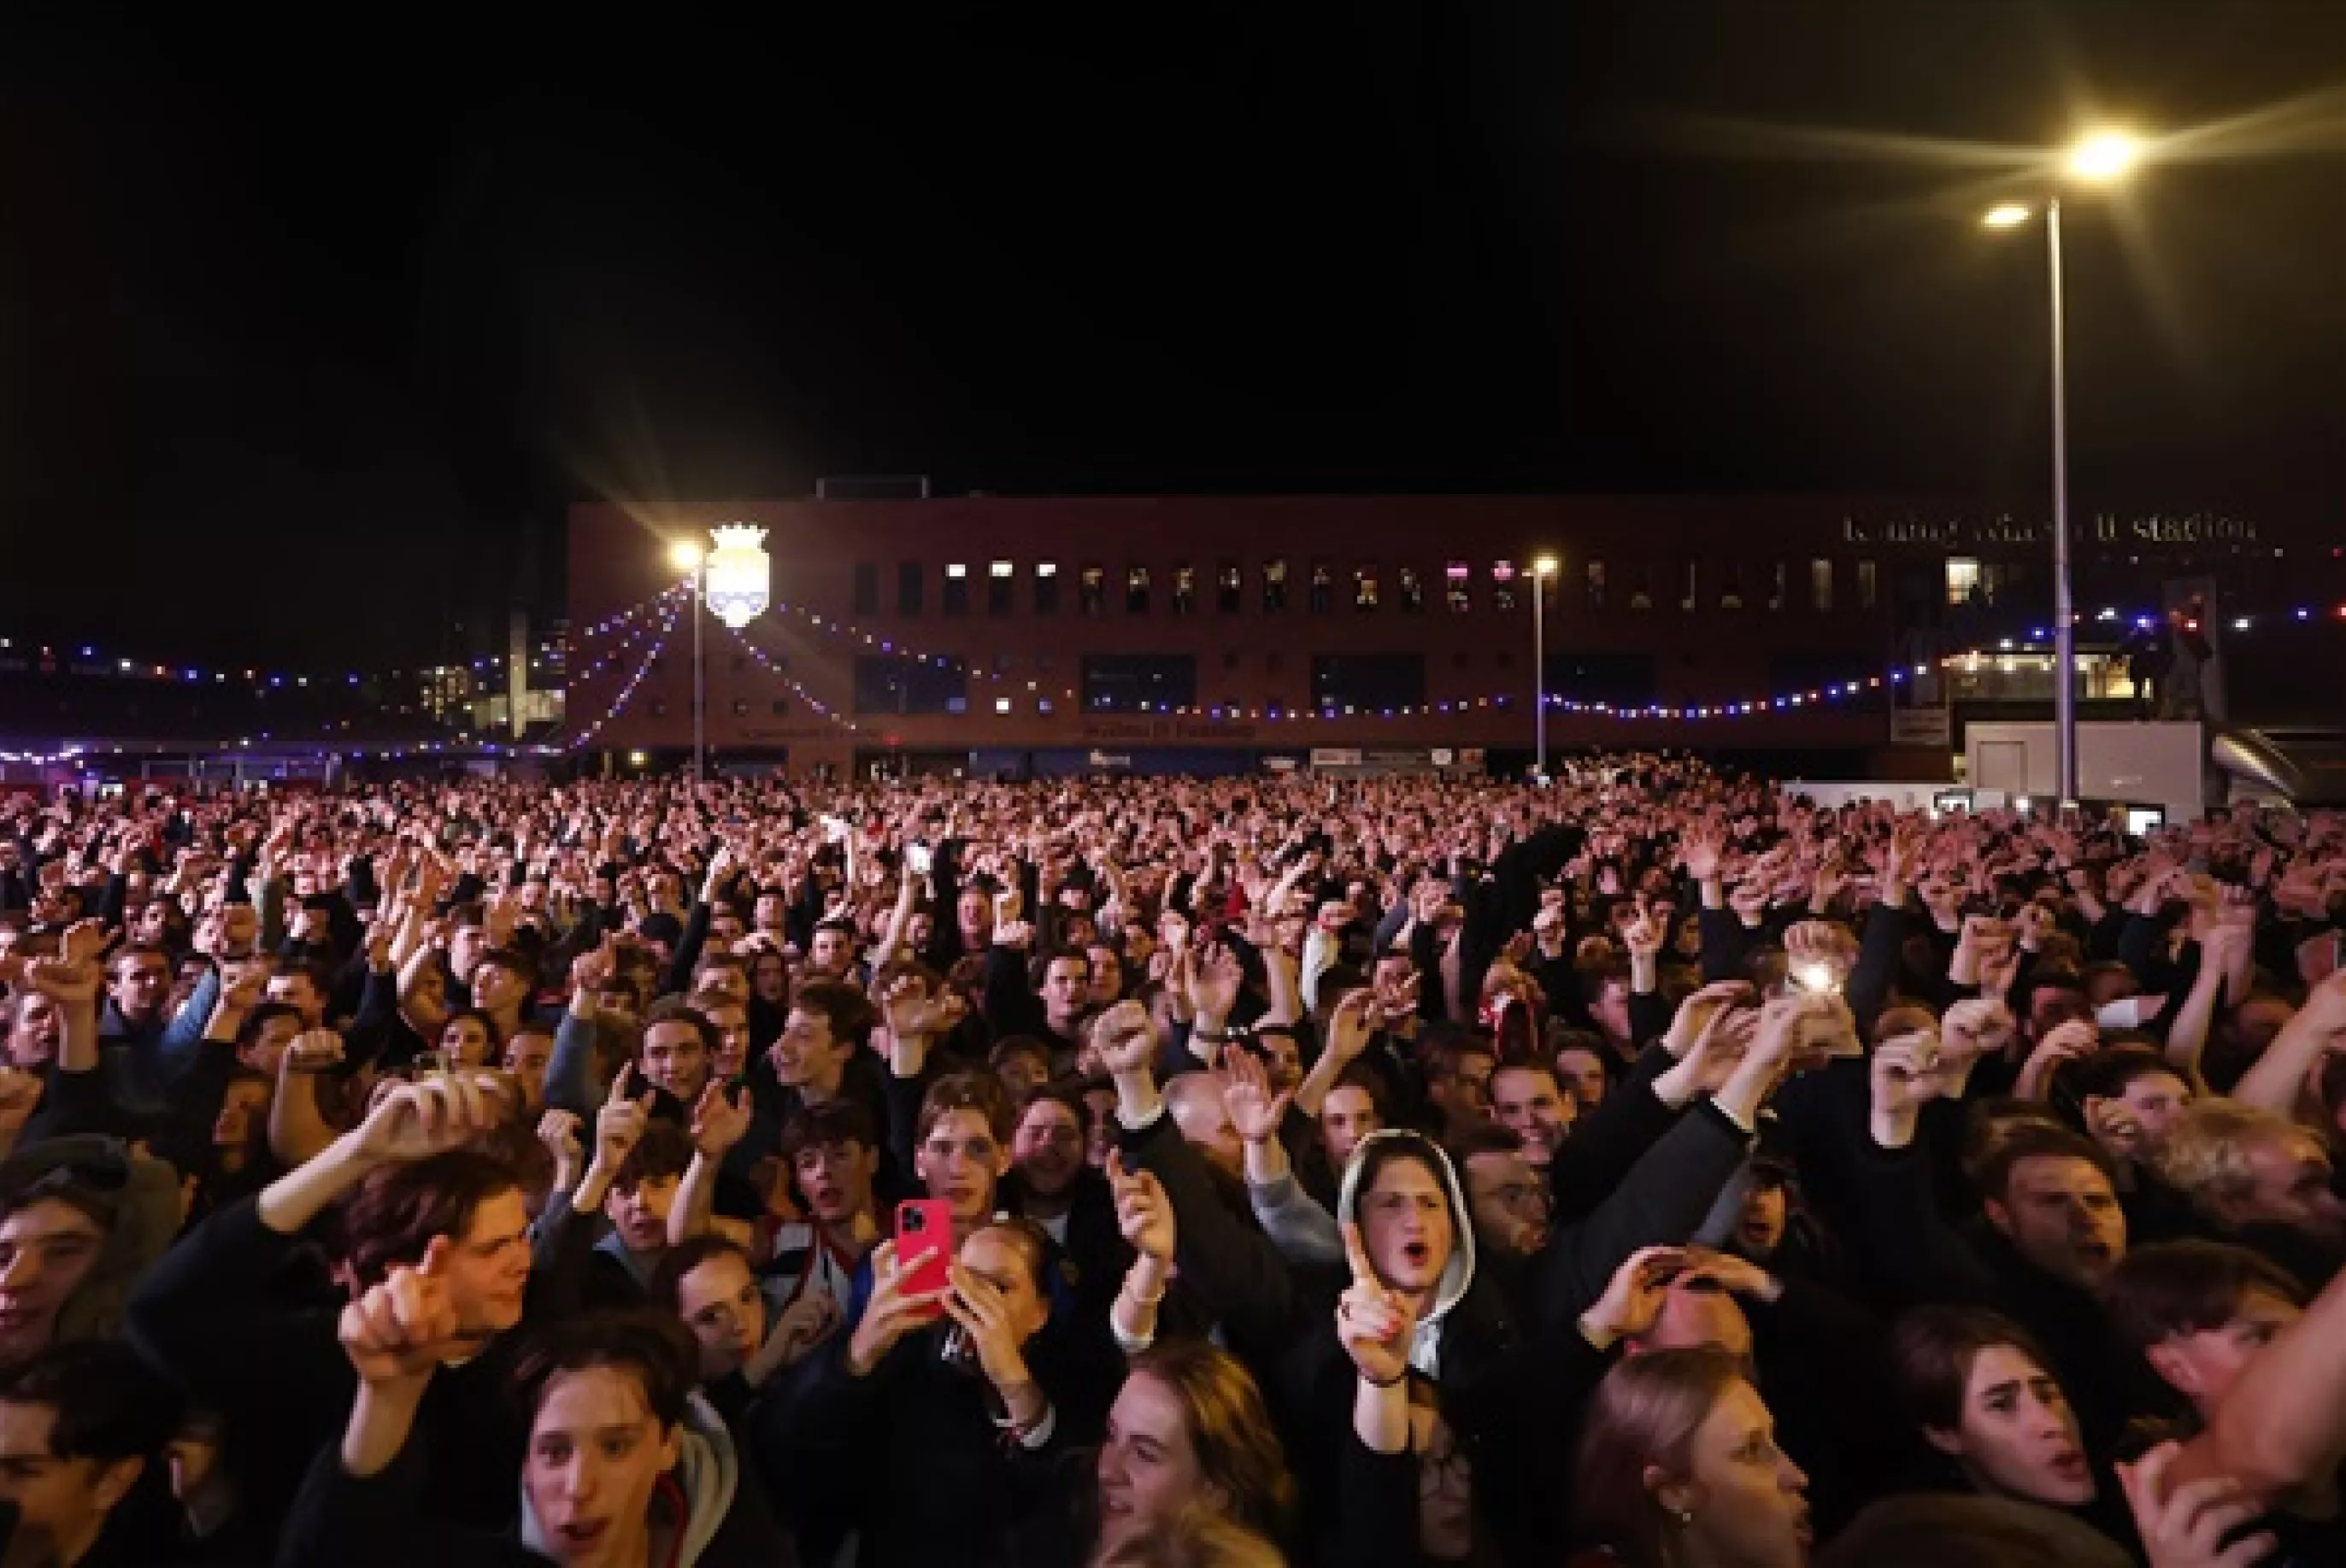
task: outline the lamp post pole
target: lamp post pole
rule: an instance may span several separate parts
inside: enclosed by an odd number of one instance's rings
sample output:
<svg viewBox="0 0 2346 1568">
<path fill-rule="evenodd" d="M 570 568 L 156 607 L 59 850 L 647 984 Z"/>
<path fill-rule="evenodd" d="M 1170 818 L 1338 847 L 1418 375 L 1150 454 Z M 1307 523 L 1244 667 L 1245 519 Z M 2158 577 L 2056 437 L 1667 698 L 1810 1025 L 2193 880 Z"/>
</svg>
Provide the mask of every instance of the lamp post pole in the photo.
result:
<svg viewBox="0 0 2346 1568">
<path fill-rule="evenodd" d="M 2076 676 L 2068 500 L 2066 395 L 2065 296 L 2060 201 L 2057 196 L 2048 199 L 2045 209 L 2049 270 L 2052 381 L 2055 662 L 2055 712 L 2057 796 L 2060 806 L 2072 806 L 2077 801 Z"/>
<path fill-rule="evenodd" d="M 1544 555 L 1534 561 L 1532 577 L 1535 680 L 1535 777 L 1543 779 L 1547 776 L 1546 724 L 1546 700 L 1544 626 L 1545 585 L 1556 577 L 1559 564 L 1553 555 Z"/>
<path fill-rule="evenodd" d="M 706 555 L 696 560 L 694 571 L 693 637 L 694 663 L 693 724 L 693 782 L 697 795 L 704 782 L 705 760 L 705 660 L 703 629 L 707 577 Z"/>
</svg>

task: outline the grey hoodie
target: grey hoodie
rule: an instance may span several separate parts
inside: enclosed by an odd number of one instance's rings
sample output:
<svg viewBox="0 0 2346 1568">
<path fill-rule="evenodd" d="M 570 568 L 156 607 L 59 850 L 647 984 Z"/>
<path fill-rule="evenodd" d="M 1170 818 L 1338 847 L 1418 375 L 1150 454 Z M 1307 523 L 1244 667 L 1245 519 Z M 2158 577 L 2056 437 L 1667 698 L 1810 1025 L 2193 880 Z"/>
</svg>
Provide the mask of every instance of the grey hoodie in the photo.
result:
<svg viewBox="0 0 2346 1568">
<path fill-rule="evenodd" d="M 1383 1129 L 1362 1139 L 1349 1159 L 1339 1190 L 1337 1212 L 1340 1224 L 1355 1223 L 1361 1175 L 1370 1149 L 1382 1144 L 1400 1143 L 1439 1175 L 1449 1205 L 1454 1241 L 1433 1306 L 1415 1325 L 1409 1359 L 1413 1367 L 1430 1377 L 1438 1375 L 1441 1332 L 1446 1314 L 1464 1297 L 1472 1282 L 1475 1265 L 1475 1244 L 1469 1208 L 1448 1156 L 1433 1141 L 1409 1129 Z"/>
<path fill-rule="evenodd" d="M 690 1396 L 680 1426 L 678 1460 L 674 1473 L 687 1502 L 687 1517 L 682 1522 L 682 1542 L 673 1559 L 678 1568 L 692 1568 L 717 1535 L 731 1508 L 740 1483 L 740 1462 L 733 1441 L 720 1416 L 698 1391 Z M 521 1501 L 521 1539 L 524 1545 L 541 1555 L 552 1556 L 525 1485 Z"/>
</svg>

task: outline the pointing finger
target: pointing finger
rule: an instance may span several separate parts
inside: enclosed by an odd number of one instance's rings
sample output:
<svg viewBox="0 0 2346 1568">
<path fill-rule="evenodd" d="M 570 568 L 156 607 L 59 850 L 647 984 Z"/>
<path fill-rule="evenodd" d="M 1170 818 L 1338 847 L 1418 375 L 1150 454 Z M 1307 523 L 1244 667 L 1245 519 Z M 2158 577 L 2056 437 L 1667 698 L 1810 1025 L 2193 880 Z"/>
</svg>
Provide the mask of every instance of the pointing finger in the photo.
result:
<svg viewBox="0 0 2346 1568">
<path fill-rule="evenodd" d="M 1341 1227 L 1346 1254 L 1354 1280 L 1358 1283 L 1372 1285 L 1379 1283 L 1372 1265 L 1357 1222 L 1347 1220 Z"/>
</svg>

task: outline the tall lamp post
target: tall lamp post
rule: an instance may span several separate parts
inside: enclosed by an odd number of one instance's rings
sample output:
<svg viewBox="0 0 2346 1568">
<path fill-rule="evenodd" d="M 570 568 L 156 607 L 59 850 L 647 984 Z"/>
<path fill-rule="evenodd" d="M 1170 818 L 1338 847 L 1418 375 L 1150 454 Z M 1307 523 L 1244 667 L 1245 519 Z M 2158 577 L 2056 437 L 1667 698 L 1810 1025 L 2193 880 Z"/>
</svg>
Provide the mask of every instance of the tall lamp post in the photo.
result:
<svg viewBox="0 0 2346 1568">
<path fill-rule="evenodd" d="M 2067 492 L 2065 295 L 2060 196 L 2048 195 L 2042 207 L 2047 238 L 2052 376 L 2054 615 L 2055 685 L 2055 713 L 2057 796 L 2063 807 L 2077 802 L 2076 683 L 2075 621 Z M 2064 172 L 2074 181 L 2107 186 L 2121 179 L 2140 161 L 2141 143 L 2125 132 L 2106 131 L 2088 137 L 2073 148 L 2064 161 Z M 2037 216 L 2037 209 L 2021 202 L 1997 205 L 1984 216 L 1984 225 L 1995 229 L 2015 229 Z"/>
<path fill-rule="evenodd" d="M 1547 774 L 1546 724 L 1546 698 L 1544 636 L 1544 604 L 1548 583 L 1556 576 L 1560 564 L 1553 555 L 1539 556 L 1534 563 L 1534 578 L 1532 586 L 1535 669 L 1535 776 L 1544 780 Z"/>
<path fill-rule="evenodd" d="M 680 540 L 670 545 L 668 555 L 671 565 L 692 575 L 693 678 L 693 749 L 692 778 L 697 794 L 704 780 L 705 757 L 705 665 L 702 622 L 707 583 L 706 575 L 707 554 L 696 542 Z"/>
</svg>

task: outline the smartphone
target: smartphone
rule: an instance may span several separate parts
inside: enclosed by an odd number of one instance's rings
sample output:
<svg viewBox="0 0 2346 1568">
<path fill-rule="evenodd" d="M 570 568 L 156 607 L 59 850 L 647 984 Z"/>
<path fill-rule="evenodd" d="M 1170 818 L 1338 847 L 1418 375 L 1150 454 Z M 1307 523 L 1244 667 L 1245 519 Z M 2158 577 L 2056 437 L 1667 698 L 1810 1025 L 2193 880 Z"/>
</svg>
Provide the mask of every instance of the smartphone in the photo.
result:
<svg viewBox="0 0 2346 1568">
<path fill-rule="evenodd" d="M 901 1288 L 906 1294 L 921 1294 L 945 1289 L 949 1282 L 948 1268 L 953 1254 L 952 1212 L 948 1203 L 939 1198 L 900 1201 L 895 1215 L 895 1236 Z M 923 1314 L 931 1321 L 944 1315 L 941 1302 Z"/>
<path fill-rule="evenodd" d="M 924 876 L 928 874 L 933 864 L 933 853 L 930 847 L 924 843 L 915 842 L 907 846 L 905 852 L 906 862 L 915 876 Z"/>
</svg>

